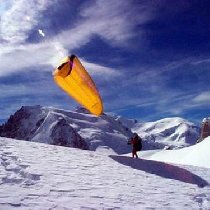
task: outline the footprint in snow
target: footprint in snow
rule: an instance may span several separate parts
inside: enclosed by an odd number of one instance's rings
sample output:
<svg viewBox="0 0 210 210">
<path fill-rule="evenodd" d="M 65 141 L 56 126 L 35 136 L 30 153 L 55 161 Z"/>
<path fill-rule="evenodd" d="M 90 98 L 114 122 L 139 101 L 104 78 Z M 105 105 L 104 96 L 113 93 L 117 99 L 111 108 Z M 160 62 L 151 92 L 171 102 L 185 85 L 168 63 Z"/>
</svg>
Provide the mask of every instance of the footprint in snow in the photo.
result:
<svg viewBox="0 0 210 210">
<path fill-rule="evenodd" d="M 23 164 L 21 164 L 21 160 L 16 156 L 12 155 L 12 153 L 8 152 L 4 152 L 1 158 L 1 165 L 4 167 L 5 171 L 6 172 L 4 177 L 2 177 L 1 182 L 1 184 L 8 183 L 18 184 L 23 183 L 23 185 L 32 185 L 36 183 L 36 182 L 40 180 L 41 175 L 37 174 L 29 173 L 26 169 L 30 166 Z"/>
</svg>

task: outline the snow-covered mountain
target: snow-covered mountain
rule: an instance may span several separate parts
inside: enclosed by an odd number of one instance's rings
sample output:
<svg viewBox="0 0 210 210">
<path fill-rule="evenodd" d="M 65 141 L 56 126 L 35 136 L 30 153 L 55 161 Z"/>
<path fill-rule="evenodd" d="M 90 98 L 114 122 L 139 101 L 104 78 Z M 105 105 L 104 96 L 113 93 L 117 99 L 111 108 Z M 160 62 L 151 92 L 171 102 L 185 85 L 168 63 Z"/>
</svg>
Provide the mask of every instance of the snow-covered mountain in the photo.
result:
<svg viewBox="0 0 210 210">
<path fill-rule="evenodd" d="M 145 141 L 145 148 L 168 148 L 172 149 L 176 148 L 180 148 L 188 146 L 195 144 L 200 134 L 200 128 L 194 124 L 182 118 L 176 117 L 172 118 L 165 118 L 154 122 L 140 123 L 135 123 L 132 128 L 132 131 L 138 133 Z"/>
<path fill-rule="evenodd" d="M 7 123 L 0 127 L 0 135 L 3 136 L 18 139 L 22 139 L 26 140 L 31 141 L 46 143 L 57 145 L 66 146 L 84 149 L 88 149 L 88 145 L 85 141 L 70 125 L 67 121 L 67 119 L 61 112 L 60 114 L 53 109 L 49 108 L 44 108 L 40 106 L 29 106 L 31 107 L 24 106 L 13 115 L 11 115 Z"/>
<path fill-rule="evenodd" d="M 18 139 L 52 144 L 93 150 L 99 149 L 110 149 L 120 154 L 129 152 L 131 148 L 127 146 L 127 140 L 132 134 L 130 130 L 118 122 L 112 117 L 104 114 L 100 117 L 97 117 L 90 114 L 83 108 L 79 108 L 75 111 L 67 111 L 50 107 L 32 106 L 24 106 L 9 118 L 8 122 L 0 127 L 0 136 Z"/>
<path fill-rule="evenodd" d="M 50 107 L 32 106 L 24 106 L 13 115 L 11 115 L 8 121 L 0 127 L 0 136 L 11 138 L 20 139 L 51 144 L 92 150 L 103 149 L 113 150 L 119 154 L 128 153 L 132 149 L 127 144 L 127 140 L 132 136 L 132 132 L 137 132 L 143 139 L 143 150 L 150 149 L 161 149 L 165 147 L 176 148 L 184 147 L 194 144 L 198 138 L 199 134 L 199 128 L 192 123 L 180 118 L 167 118 L 154 122 L 140 123 L 136 120 L 124 118 L 120 116 L 113 116 L 104 114 L 99 117 L 94 116 L 83 108 L 78 108 L 74 111 L 68 111 Z"/>
</svg>

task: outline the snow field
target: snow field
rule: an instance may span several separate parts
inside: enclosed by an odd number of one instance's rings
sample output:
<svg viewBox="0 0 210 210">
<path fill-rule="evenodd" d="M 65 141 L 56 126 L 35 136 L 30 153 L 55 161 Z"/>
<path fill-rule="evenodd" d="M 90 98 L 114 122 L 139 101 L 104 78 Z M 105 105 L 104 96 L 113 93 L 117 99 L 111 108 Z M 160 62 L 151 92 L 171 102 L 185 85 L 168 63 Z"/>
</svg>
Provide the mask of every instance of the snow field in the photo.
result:
<svg viewBox="0 0 210 210">
<path fill-rule="evenodd" d="M 197 209 L 201 208 L 206 209 L 210 209 L 210 189 L 208 184 L 210 181 L 209 173 L 210 169 L 191 166 L 178 166 L 150 160 L 137 159 L 133 159 L 125 155 L 121 156 L 114 154 L 109 155 L 109 150 L 87 151 L 31 142 L 19 141 L 11 139 L 0 138 L 0 179 L 0 209 L 35 209 L 124 209 Z M 178 174 L 182 171 L 182 177 Z"/>
</svg>

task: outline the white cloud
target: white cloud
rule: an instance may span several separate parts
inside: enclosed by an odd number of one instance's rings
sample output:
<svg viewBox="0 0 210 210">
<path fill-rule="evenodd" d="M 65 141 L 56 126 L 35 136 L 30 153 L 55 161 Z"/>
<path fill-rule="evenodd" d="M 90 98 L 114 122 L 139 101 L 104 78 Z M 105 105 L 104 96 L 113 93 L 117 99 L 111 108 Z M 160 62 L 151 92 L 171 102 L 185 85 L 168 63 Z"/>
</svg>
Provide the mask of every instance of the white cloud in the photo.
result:
<svg viewBox="0 0 210 210">
<path fill-rule="evenodd" d="M 137 23 L 142 23 L 150 18 L 150 13 L 148 9 L 142 10 L 142 14 L 139 15 L 138 21 L 131 21 L 133 10 L 130 3 L 122 1 L 96 1 L 96 3 L 82 9 L 79 13 L 84 17 L 78 20 L 76 24 L 71 29 L 63 31 L 56 36 L 49 39 L 46 35 L 43 39 L 42 43 L 27 44 L 23 42 L 27 39 L 30 30 L 39 22 L 42 12 L 55 1 L 37 0 L 30 1 L 26 0 L 16 0 L 8 10 L 1 17 L 2 20 L 0 25 L 1 29 L 1 37 L 9 43 L 5 44 L 1 44 L 0 60 L 4 62 L 0 62 L 0 76 L 11 74 L 13 72 L 22 71 L 28 67 L 43 65 L 51 65 L 53 69 L 63 57 L 68 55 L 68 52 L 81 47 L 90 41 L 93 36 L 97 35 L 109 41 L 110 44 L 117 43 L 123 44 L 128 39 L 134 35 L 134 29 Z M 101 65 L 86 62 L 87 67 L 93 69 L 94 74 L 98 75 L 98 74 L 103 73 L 104 75 L 111 76 L 117 74 L 115 70 Z"/>
<path fill-rule="evenodd" d="M 106 1 L 100 0 L 94 2 L 94 4 L 81 8 L 80 14 L 82 18 L 75 22 L 76 27 L 70 29 L 65 31 L 58 36 L 59 41 L 65 40 L 65 44 L 71 47 L 78 48 L 90 41 L 92 37 L 96 35 L 102 38 L 112 45 L 126 46 L 129 39 L 136 35 L 136 26 L 143 24 L 150 20 L 153 16 L 151 7 L 147 4 L 141 4 L 141 6 L 136 6 L 136 9 L 129 1 L 113 0 Z M 138 37 L 140 33 L 138 30 Z"/>
<path fill-rule="evenodd" d="M 195 91 L 190 92 L 186 93 L 188 92 L 181 93 L 183 92 L 170 91 L 170 95 L 165 94 L 165 99 L 164 96 L 164 92 L 161 92 L 163 93 L 158 96 L 160 97 L 159 99 L 156 103 L 156 107 L 158 115 L 162 115 L 164 117 L 165 114 L 168 114 L 176 116 L 179 115 L 183 114 L 186 111 L 192 110 L 198 108 L 209 106 L 210 100 L 210 91 L 207 91 L 196 95 L 194 92 Z"/>
<path fill-rule="evenodd" d="M 58 35 L 55 39 L 66 45 L 70 46 L 72 48 L 77 48 L 89 42 L 93 35 L 98 35 L 113 44 L 125 44 L 127 40 L 135 35 L 135 27 L 146 22 L 147 21 L 152 18 L 152 11 L 148 4 L 142 4 L 136 9 L 129 1 L 113 0 L 106 1 L 98 0 L 92 4 L 82 8 L 80 12 L 82 18 L 75 21 L 74 27 Z M 56 0 L 49 1 L 45 0 L 14 0 L 11 7 L 1 16 L 0 31 L 1 31 L 0 35 L 2 38 L 10 43 L 23 43 L 28 37 L 30 31 L 41 21 L 42 13 L 44 11 L 55 2 L 60 3 Z M 39 29 L 39 31 L 43 29 Z"/>
<path fill-rule="evenodd" d="M 91 75 L 100 76 L 102 76 L 104 78 L 109 77 L 107 78 L 111 77 L 121 76 L 119 75 L 121 75 L 119 71 L 116 71 L 116 69 L 111 68 L 100 65 L 93 63 L 88 62 L 83 60 L 81 60 L 81 61 L 84 65 L 87 70 L 88 70 Z"/>
<path fill-rule="evenodd" d="M 10 5 L 10 0 L 4 1 L 6 0 L 0 0 L 0 15 L 2 15 L 7 9 Z"/>
<path fill-rule="evenodd" d="M 196 96 L 193 100 L 194 102 L 199 103 L 208 103 L 209 105 L 210 101 L 210 91 L 207 91 L 203 92 Z"/>
<path fill-rule="evenodd" d="M 29 32 L 37 25 L 40 18 L 40 14 L 50 6 L 54 1 L 40 0 L 14 0 L 11 5 L 12 5 L 7 11 L 3 13 L 1 17 L 0 28 L 0 35 L 2 39 L 10 43 L 23 43 L 28 37 Z"/>
<path fill-rule="evenodd" d="M 67 50 L 58 42 L 52 41 L 48 41 L 50 42 L 46 42 L 38 44 L 33 44 L 21 45 L 13 47 L 9 46 L 4 46 L 1 48 L 2 50 L 0 53 L 0 60 L 4 62 L 0 62 L 0 76 L 5 76 L 9 75 L 13 73 L 22 72 L 27 68 L 31 68 L 36 67 L 36 70 L 40 69 L 40 71 L 49 71 L 53 72 L 54 70 L 59 64 L 63 57 L 67 56 L 68 54 Z M 103 75 L 103 79 L 111 77 L 118 76 L 121 74 L 115 69 L 111 68 L 101 65 L 94 63 L 89 62 L 81 58 L 81 61 L 90 74 L 94 76 L 99 76 Z"/>
<path fill-rule="evenodd" d="M 47 65 L 51 65 L 52 69 L 52 71 L 54 67 L 52 65 L 56 63 L 61 57 L 57 52 L 57 51 L 53 45 L 47 42 L 39 44 L 36 44 L 19 45 L 14 46 L 8 45 L 1 45 L 1 47 L 0 60 L 3 62 L 0 62 L 0 76 L 4 76 L 9 75 L 13 73 L 20 72 L 24 71 L 24 68 L 35 67 L 37 67 Z M 40 68 L 40 72 L 46 69 Z"/>
</svg>

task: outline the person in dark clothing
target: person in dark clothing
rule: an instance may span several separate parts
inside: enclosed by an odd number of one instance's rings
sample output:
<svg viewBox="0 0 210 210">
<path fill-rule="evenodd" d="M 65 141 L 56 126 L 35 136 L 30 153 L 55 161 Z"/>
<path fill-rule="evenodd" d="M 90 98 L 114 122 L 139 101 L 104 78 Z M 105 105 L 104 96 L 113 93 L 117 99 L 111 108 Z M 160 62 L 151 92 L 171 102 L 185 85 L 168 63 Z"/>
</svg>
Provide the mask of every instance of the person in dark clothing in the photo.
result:
<svg viewBox="0 0 210 210">
<path fill-rule="evenodd" d="M 142 140 L 138 135 L 137 133 L 134 133 L 133 137 L 128 141 L 129 142 L 127 143 L 132 145 L 132 155 L 133 159 L 134 157 L 138 158 L 137 151 L 140 151 L 142 148 L 142 142 L 141 142 Z"/>
</svg>

